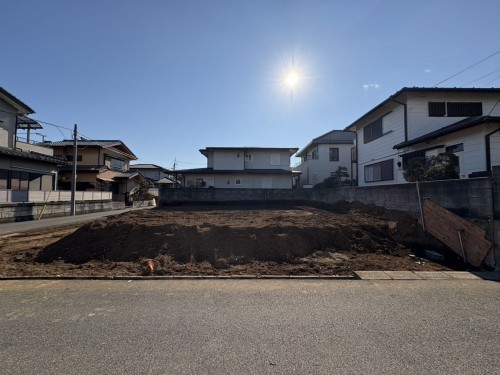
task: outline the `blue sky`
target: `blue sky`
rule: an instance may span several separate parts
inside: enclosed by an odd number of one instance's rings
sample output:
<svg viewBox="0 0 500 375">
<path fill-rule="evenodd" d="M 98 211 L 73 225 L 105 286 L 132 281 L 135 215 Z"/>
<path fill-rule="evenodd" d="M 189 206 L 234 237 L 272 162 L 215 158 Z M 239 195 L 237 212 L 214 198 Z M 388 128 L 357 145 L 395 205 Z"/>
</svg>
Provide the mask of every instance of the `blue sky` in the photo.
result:
<svg viewBox="0 0 500 375">
<path fill-rule="evenodd" d="M 2 2 L 2 52 L 0 60 L 0 85 L 37 111 L 33 118 L 71 129 L 77 122 L 81 135 L 91 139 L 120 139 L 140 158 L 137 162 L 158 164 L 164 167 L 182 169 L 206 166 L 206 159 L 198 152 L 199 148 L 221 146 L 303 147 L 313 138 L 333 129 L 342 129 L 402 87 L 431 87 L 500 50 L 499 1 L 438 1 L 313 0 L 307 1 L 135 0 L 44 0 Z M 444 83 L 440 87 L 500 87 L 500 57 L 499 53 Z M 42 131 L 52 142 L 71 137 L 69 130 L 46 125 Z M 293 90 L 284 85 L 286 74 L 293 66 L 300 78 Z"/>
</svg>

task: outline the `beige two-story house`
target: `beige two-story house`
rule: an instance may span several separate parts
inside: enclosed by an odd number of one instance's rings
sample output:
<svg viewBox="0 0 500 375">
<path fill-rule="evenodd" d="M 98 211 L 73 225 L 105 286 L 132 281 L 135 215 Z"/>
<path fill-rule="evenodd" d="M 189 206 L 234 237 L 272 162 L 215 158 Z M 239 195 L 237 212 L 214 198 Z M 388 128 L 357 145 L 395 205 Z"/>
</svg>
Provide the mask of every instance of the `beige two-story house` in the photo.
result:
<svg viewBox="0 0 500 375">
<path fill-rule="evenodd" d="M 76 158 L 77 167 L 76 190 L 81 191 L 113 191 L 113 200 L 122 201 L 127 201 L 130 195 L 136 191 L 142 182 L 147 180 L 138 172 L 129 170 L 130 161 L 138 159 L 133 153 L 121 140 L 78 140 Z M 68 161 L 68 165 L 59 170 L 59 187 L 63 190 L 71 190 L 72 166 L 74 159 L 74 147 L 72 139 L 53 142 L 45 142 L 44 144 L 54 149 L 55 155 Z"/>
</svg>

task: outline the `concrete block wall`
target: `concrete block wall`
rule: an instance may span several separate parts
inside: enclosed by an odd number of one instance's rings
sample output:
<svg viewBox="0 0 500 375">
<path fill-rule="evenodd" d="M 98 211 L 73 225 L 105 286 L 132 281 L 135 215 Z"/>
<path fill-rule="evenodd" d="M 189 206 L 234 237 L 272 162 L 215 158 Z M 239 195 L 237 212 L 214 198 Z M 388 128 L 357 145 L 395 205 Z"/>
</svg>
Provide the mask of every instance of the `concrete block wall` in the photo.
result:
<svg viewBox="0 0 500 375">
<path fill-rule="evenodd" d="M 338 201 L 345 201 L 350 202 L 357 201 L 367 204 L 372 204 L 386 208 L 408 212 L 416 217 L 420 217 L 420 208 L 416 183 L 365 187 L 350 187 L 326 189 L 300 189 L 296 190 L 284 189 L 184 189 L 159 188 L 159 206 L 182 203 L 235 202 L 255 201 L 262 202 L 268 201 L 279 202 L 310 202 L 332 204 Z M 500 167 L 493 167 L 493 177 L 443 181 L 423 182 L 418 183 L 421 199 L 429 198 L 443 207 L 459 215 L 472 221 L 477 225 L 486 230 L 487 238 L 495 243 L 495 247 L 493 257 L 498 268 L 500 268 Z"/>
<path fill-rule="evenodd" d="M 43 211 L 42 218 L 66 216 L 70 214 L 70 203 L 66 202 L 48 202 L 45 206 L 44 203 L 16 203 L 0 204 L 0 223 L 33 220 L 37 220 Z M 117 202 L 107 201 L 86 201 L 82 202 L 76 202 L 76 213 L 79 214 L 108 211 L 124 207 L 123 202 L 118 208 Z"/>
</svg>

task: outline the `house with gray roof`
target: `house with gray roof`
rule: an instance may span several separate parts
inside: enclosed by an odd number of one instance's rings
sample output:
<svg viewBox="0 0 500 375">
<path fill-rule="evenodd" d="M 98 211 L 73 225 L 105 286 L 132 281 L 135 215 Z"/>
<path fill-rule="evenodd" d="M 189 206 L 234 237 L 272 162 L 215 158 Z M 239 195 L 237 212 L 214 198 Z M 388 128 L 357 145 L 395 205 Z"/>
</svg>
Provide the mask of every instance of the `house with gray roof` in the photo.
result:
<svg viewBox="0 0 500 375">
<path fill-rule="evenodd" d="M 413 158 L 434 156 L 444 153 L 454 153 L 458 158 L 459 178 L 465 178 L 490 175 L 492 166 L 500 165 L 500 88 L 405 88 L 400 90 L 360 117 L 345 129 L 356 133 L 358 169 L 358 185 L 365 186 L 406 183 L 403 169 Z"/>
<path fill-rule="evenodd" d="M 355 151 L 355 141 L 356 135 L 354 132 L 339 130 L 333 130 L 315 138 L 299 151 L 297 152 L 296 156 L 301 158 L 301 163 L 293 168 L 301 172 L 299 183 L 299 188 L 311 187 L 329 177 L 333 176 L 339 167 L 345 167 L 349 175 L 349 179 L 356 180 Z"/>
<path fill-rule="evenodd" d="M 1 195 L 0 200 L 5 201 L 9 190 L 44 191 L 49 191 L 57 189 L 57 179 L 58 167 L 66 164 L 63 158 L 54 157 L 52 148 L 34 141 L 32 130 L 43 129 L 39 122 L 28 117 L 34 113 L 33 109 L 0 86 L 0 187 Z"/>
<path fill-rule="evenodd" d="M 184 187 L 197 188 L 240 188 L 289 189 L 293 187 L 294 176 L 301 173 L 290 170 L 290 157 L 297 152 L 297 148 L 248 147 L 247 147 L 209 147 L 199 150 L 207 159 L 207 168 L 180 170 L 175 171 L 176 180 L 181 180 Z"/>
<path fill-rule="evenodd" d="M 149 183 L 154 187 L 158 187 L 159 182 L 160 183 L 169 185 L 174 186 L 174 178 L 171 170 L 167 169 L 155 164 L 131 164 L 129 167 L 130 171 L 136 171 L 141 173 L 144 177 L 148 179 Z"/>
</svg>

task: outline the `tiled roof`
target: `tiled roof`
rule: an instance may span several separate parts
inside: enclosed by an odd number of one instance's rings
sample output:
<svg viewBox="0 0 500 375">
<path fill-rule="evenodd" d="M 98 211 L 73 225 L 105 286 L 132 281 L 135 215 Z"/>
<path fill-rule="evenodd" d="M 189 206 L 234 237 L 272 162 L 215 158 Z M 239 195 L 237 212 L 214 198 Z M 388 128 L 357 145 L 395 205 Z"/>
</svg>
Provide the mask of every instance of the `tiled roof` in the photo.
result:
<svg viewBox="0 0 500 375">
<path fill-rule="evenodd" d="M 98 165 L 83 165 L 77 164 L 77 171 L 80 172 L 101 172 L 108 169 L 106 166 Z M 69 164 L 65 166 L 59 169 L 63 172 L 66 171 L 71 171 L 72 169 L 72 163 L 67 163 Z"/>
<path fill-rule="evenodd" d="M 78 140 L 78 147 L 98 147 L 105 148 L 114 149 L 114 151 L 119 153 L 126 154 L 127 157 L 132 160 L 136 160 L 137 158 L 129 148 L 120 140 Z M 73 147 L 73 140 L 64 140 L 62 141 L 55 141 L 53 142 L 47 141 L 43 143 L 45 146 L 52 147 Z M 120 147 L 123 150 L 119 150 Z"/>
<path fill-rule="evenodd" d="M 352 143 L 356 137 L 356 133 L 348 131 L 338 130 L 333 130 L 329 132 L 318 137 L 313 139 L 312 143 Z"/>
<path fill-rule="evenodd" d="M 11 157 L 16 157 L 26 159 L 39 161 L 46 162 L 59 165 L 65 165 L 66 163 L 65 159 L 57 157 L 40 154 L 32 152 L 28 152 L 18 151 L 14 149 L 8 148 L 0 147 L 0 155 L 3 155 Z"/>
<path fill-rule="evenodd" d="M 82 146 L 105 147 L 111 147 L 120 145 L 122 142 L 118 140 L 78 140 L 78 146 Z M 73 146 L 73 140 L 65 140 L 61 141 L 50 142 L 48 141 L 44 142 L 45 145 L 53 147 L 60 147 Z"/>
<path fill-rule="evenodd" d="M 483 123 L 490 122 L 500 123 L 500 117 L 494 116 L 476 116 L 474 117 L 470 117 L 452 124 L 444 127 L 437 130 L 411 140 L 397 144 L 392 148 L 399 149 L 430 140 L 461 130 Z"/>
<path fill-rule="evenodd" d="M 139 175 L 141 174 L 138 172 L 132 171 L 134 172 L 124 172 L 120 174 L 113 176 L 113 178 L 116 178 L 121 179 L 119 178 L 129 179 Z"/>
<path fill-rule="evenodd" d="M 158 169 L 166 172 L 170 172 L 170 170 L 154 164 L 133 164 L 129 166 L 129 169 L 139 170 L 140 169 Z"/>
<path fill-rule="evenodd" d="M 315 138 L 296 154 L 297 157 L 300 157 L 304 155 L 310 147 L 319 144 L 353 144 L 356 137 L 356 133 L 355 132 L 340 130 L 333 130 L 320 136 Z"/>
</svg>

